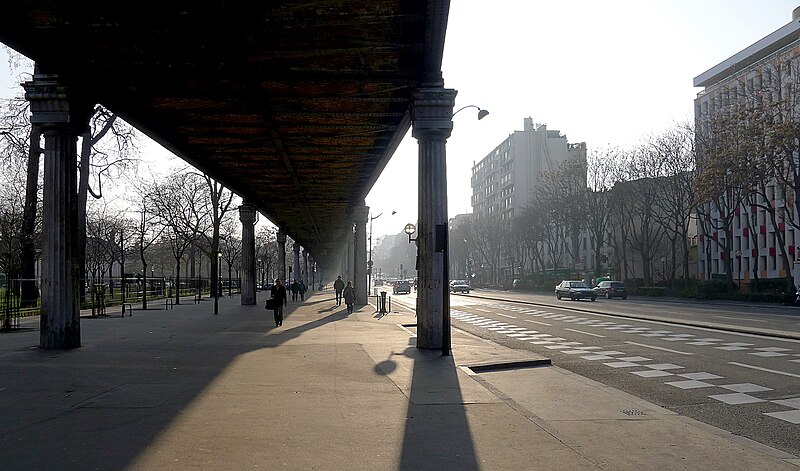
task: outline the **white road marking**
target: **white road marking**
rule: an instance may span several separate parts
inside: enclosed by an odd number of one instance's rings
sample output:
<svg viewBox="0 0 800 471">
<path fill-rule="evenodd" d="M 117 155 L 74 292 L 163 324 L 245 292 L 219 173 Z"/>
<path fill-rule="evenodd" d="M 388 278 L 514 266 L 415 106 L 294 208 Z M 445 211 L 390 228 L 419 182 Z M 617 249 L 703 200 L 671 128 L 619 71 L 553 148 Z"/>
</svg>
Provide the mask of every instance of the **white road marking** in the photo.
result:
<svg viewBox="0 0 800 471">
<path fill-rule="evenodd" d="M 476 311 L 485 312 L 485 313 L 489 313 L 494 312 L 490 310 L 486 310 L 479 308 L 475 308 Z"/>
<path fill-rule="evenodd" d="M 497 313 L 497 315 L 509 318 L 516 319 L 517 317 L 505 314 L 499 313 Z"/>
<path fill-rule="evenodd" d="M 546 326 L 552 326 L 552 324 L 547 324 L 549 323 L 540 322 L 526 319 L 523 321 L 533 323 Z"/>
<path fill-rule="evenodd" d="M 564 328 L 564 330 L 583 334 L 592 336 L 604 338 L 605 336 L 603 335 L 591 333 L 586 332 L 578 330 L 568 328 Z"/>
<path fill-rule="evenodd" d="M 693 355 L 693 353 L 674 350 L 661 347 L 654 346 L 627 341 L 625 343 L 639 346 L 668 352 L 673 353 L 684 355 Z"/>
<path fill-rule="evenodd" d="M 800 375 L 795 374 L 781 371 L 764 368 L 752 365 L 745 364 L 736 362 L 729 362 L 729 364 L 758 370 L 782 375 L 791 377 L 800 378 Z"/>
<path fill-rule="evenodd" d="M 726 319 L 730 319 L 740 321 L 761 322 L 766 322 L 766 320 L 762 320 L 746 318 L 736 317 L 731 317 L 715 315 L 714 317 Z"/>
</svg>

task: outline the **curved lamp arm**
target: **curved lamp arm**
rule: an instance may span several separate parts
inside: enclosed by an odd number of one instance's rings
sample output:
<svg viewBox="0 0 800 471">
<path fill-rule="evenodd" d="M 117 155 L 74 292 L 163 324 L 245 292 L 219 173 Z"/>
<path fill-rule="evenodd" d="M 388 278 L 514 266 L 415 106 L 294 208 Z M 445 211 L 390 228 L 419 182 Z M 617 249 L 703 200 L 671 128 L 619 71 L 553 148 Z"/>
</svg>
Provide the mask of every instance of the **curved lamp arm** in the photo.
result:
<svg viewBox="0 0 800 471">
<path fill-rule="evenodd" d="M 467 108 L 474 108 L 478 109 L 478 120 L 482 119 L 490 113 L 486 110 L 481 108 L 475 105 L 467 105 L 463 107 L 454 112 L 453 115 L 454 116 L 461 111 Z"/>
</svg>

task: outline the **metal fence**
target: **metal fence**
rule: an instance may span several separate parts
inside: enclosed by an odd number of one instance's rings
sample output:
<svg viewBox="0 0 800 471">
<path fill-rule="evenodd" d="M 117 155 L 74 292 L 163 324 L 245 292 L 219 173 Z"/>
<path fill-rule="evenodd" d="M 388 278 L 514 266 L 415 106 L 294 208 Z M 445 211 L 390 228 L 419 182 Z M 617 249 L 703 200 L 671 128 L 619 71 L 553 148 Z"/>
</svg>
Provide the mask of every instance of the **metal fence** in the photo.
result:
<svg viewBox="0 0 800 471">
<path fill-rule="evenodd" d="M 102 316 L 106 314 L 106 308 L 117 305 L 140 303 L 146 298 L 148 302 L 182 297 L 194 297 L 195 301 L 211 293 L 211 281 L 207 278 L 182 278 L 178 284 L 173 278 L 163 277 L 146 278 L 134 276 L 89 279 L 83 284 L 83 297 L 80 309 L 91 309 L 92 316 Z M 14 330 L 20 328 L 20 318 L 40 315 L 41 295 L 39 279 L 11 279 L 4 276 L 0 281 L 0 330 Z M 231 280 L 221 279 L 219 285 L 220 295 L 240 293 L 240 281 L 236 279 Z"/>
</svg>

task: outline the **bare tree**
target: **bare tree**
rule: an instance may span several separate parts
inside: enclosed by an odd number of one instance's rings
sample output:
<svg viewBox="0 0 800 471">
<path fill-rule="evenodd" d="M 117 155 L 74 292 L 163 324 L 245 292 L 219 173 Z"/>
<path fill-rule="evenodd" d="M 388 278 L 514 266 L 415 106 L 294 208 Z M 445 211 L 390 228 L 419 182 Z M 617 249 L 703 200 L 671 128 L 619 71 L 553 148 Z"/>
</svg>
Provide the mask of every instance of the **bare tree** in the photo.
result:
<svg viewBox="0 0 800 471">
<path fill-rule="evenodd" d="M 90 121 L 89 131 L 81 136 L 77 207 L 79 243 L 79 279 L 85 279 L 86 267 L 86 215 L 87 199 L 90 194 L 95 200 L 103 197 L 102 187 L 104 178 L 115 179 L 125 170 L 137 161 L 137 136 L 134 129 L 104 107 L 97 105 Z M 95 187 L 90 183 L 94 179 Z"/>
<path fill-rule="evenodd" d="M 696 161 L 694 145 L 694 133 L 690 124 L 679 124 L 658 135 L 649 143 L 659 158 L 661 178 L 655 179 L 661 196 L 656 202 L 661 224 L 670 243 L 670 253 L 671 261 L 670 280 L 674 279 L 675 269 L 678 265 L 678 249 L 682 260 L 683 278 L 688 280 L 690 259 L 688 234 L 694 206 L 695 192 L 695 167 Z"/>
<path fill-rule="evenodd" d="M 236 234 L 241 232 L 240 226 L 236 220 L 229 216 L 233 213 L 228 213 L 228 217 L 224 219 L 221 227 L 220 234 L 221 249 L 222 259 L 226 262 L 228 274 L 228 286 L 229 296 L 232 296 L 232 273 L 235 268 L 237 270 L 237 279 L 241 261 L 242 241 Z"/>
<path fill-rule="evenodd" d="M 153 197 L 143 184 L 139 193 L 139 198 L 134 203 L 138 213 L 135 231 L 135 246 L 141 263 L 142 271 L 138 277 L 141 281 L 142 295 L 142 309 L 147 309 L 147 298 L 148 284 L 147 273 L 148 265 L 146 255 L 147 250 L 156 242 L 164 231 L 167 226 L 162 225 L 157 215 L 154 210 Z"/>
<path fill-rule="evenodd" d="M 167 228 L 165 234 L 169 241 L 171 252 L 175 262 L 175 303 L 180 305 L 181 269 L 181 261 L 187 252 L 201 235 L 211 230 L 211 220 L 209 208 L 206 204 L 207 189 L 205 180 L 195 173 L 189 172 L 178 172 L 166 178 L 154 185 L 151 191 L 151 200 L 161 225 Z"/>
<path fill-rule="evenodd" d="M 614 183 L 615 170 L 618 163 L 618 149 L 601 149 L 590 154 L 587 163 L 586 228 L 593 248 L 595 264 L 593 270 L 596 277 L 602 273 L 602 249 L 607 245 L 609 237 L 608 229 L 612 219 L 612 191 Z"/>
</svg>

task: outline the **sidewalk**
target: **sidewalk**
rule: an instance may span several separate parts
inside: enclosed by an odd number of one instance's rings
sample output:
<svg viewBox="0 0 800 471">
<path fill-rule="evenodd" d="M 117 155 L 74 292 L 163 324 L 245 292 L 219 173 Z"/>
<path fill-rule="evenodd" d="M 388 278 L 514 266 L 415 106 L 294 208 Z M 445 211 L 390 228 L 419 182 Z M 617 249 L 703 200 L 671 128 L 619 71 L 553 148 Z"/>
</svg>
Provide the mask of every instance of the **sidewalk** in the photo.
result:
<svg viewBox="0 0 800 471">
<path fill-rule="evenodd" d="M 270 313 L 259 306 L 240 306 L 238 297 L 220 299 L 220 314 L 214 317 L 212 303 L 183 304 L 171 310 L 135 311 L 133 317 L 82 318 L 83 348 L 67 351 L 40 351 L 36 329 L 0 335 L 0 468 L 20 470 L 49 469 L 281 469 L 382 470 L 456 469 L 629 470 L 654 469 L 797 470 L 800 462 L 793 457 L 660 408 L 636 398 L 552 366 L 504 370 L 490 366 L 516 361 L 546 364 L 545 358 L 492 343 L 457 330 L 453 332 L 453 357 L 440 357 L 437 351 L 417 350 L 414 343 L 414 314 L 395 304 L 393 312 L 380 318 L 369 305 L 350 315 L 333 301 L 333 292 L 316 292 L 303 303 L 290 303 L 283 327 L 275 328 Z"/>
</svg>

